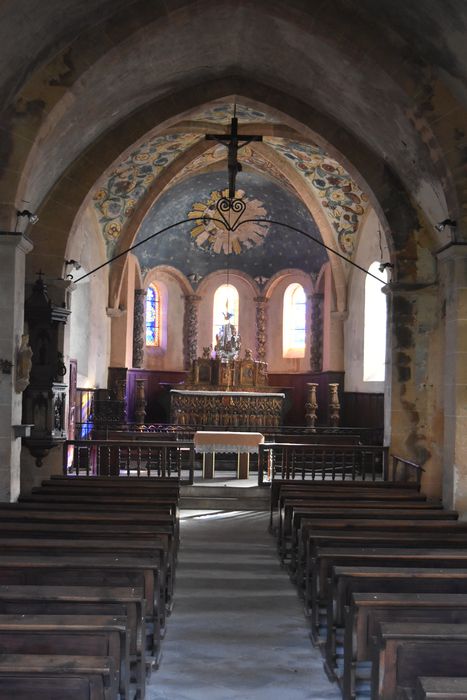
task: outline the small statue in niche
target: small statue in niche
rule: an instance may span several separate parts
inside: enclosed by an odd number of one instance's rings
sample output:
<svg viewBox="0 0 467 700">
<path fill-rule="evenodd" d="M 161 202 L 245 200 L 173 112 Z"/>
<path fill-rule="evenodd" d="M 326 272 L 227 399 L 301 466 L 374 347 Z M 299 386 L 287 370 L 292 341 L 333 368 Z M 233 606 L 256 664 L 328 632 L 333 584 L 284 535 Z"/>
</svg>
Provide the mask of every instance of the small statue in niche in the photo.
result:
<svg viewBox="0 0 467 700">
<path fill-rule="evenodd" d="M 63 354 L 59 351 L 57 353 L 57 358 L 56 375 L 57 381 L 61 382 L 67 371 L 64 362 L 64 358 Z"/>
<path fill-rule="evenodd" d="M 22 334 L 20 346 L 17 353 L 16 374 L 15 389 L 17 393 L 23 392 L 29 384 L 33 353 L 29 343 L 29 334 Z"/>
<path fill-rule="evenodd" d="M 210 344 L 209 346 L 207 346 L 203 347 L 203 359 L 208 359 L 211 357 L 212 347 Z"/>
<path fill-rule="evenodd" d="M 253 360 L 253 357 L 251 349 L 245 349 L 245 360 Z"/>
</svg>

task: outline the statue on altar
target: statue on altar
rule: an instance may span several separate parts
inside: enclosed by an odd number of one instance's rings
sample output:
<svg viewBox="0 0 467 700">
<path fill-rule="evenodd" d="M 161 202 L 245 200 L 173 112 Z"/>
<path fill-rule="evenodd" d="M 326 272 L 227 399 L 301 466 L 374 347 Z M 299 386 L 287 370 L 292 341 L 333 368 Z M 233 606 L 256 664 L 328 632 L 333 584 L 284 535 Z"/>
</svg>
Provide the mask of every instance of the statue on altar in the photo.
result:
<svg viewBox="0 0 467 700">
<path fill-rule="evenodd" d="M 216 343 L 214 347 L 215 357 L 223 361 L 235 360 L 238 359 L 241 346 L 241 339 L 237 332 L 235 325 L 230 322 L 230 320 L 234 315 L 226 309 L 226 310 L 223 314 L 225 322 L 221 327 L 216 335 Z"/>
</svg>

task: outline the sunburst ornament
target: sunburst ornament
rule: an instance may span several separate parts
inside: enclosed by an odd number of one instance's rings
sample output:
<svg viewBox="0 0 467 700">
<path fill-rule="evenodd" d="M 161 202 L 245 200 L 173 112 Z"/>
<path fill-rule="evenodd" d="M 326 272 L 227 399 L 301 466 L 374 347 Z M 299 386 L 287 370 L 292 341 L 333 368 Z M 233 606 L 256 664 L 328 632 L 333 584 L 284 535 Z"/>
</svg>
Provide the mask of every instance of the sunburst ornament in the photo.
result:
<svg viewBox="0 0 467 700">
<path fill-rule="evenodd" d="M 235 195 L 236 200 L 241 200 L 245 206 L 244 212 L 239 219 L 235 222 L 237 214 L 233 214 L 232 229 L 230 229 L 223 223 L 222 218 L 217 208 L 218 201 L 228 196 L 228 189 L 221 191 L 213 191 L 206 202 L 195 202 L 188 214 L 188 218 L 194 219 L 195 225 L 191 231 L 193 241 L 197 247 L 211 254 L 238 254 L 262 244 L 269 230 L 269 223 L 265 221 L 254 221 L 254 219 L 264 219 L 267 213 L 264 205 L 259 199 L 246 197 L 244 190 L 236 190 Z"/>
</svg>

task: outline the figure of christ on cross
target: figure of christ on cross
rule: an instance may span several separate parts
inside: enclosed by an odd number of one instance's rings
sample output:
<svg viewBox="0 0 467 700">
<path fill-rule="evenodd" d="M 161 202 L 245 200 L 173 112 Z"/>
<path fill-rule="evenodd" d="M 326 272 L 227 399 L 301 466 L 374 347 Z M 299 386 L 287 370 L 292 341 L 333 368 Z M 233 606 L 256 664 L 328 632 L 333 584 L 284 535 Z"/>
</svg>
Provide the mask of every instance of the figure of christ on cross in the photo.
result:
<svg viewBox="0 0 467 700">
<path fill-rule="evenodd" d="M 245 135 L 239 136 L 238 131 L 238 120 L 235 115 L 235 107 L 234 110 L 234 115 L 231 120 L 231 125 L 230 134 L 206 134 L 206 140 L 214 140 L 226 146 L 228 150 L 229 195 L 229 201 L 235 200 L 236 180 L 236 174 L 242 170 L 242 166 L 238 161 L 238 150 L 253 141 L 262 141 L 262 136 L 258 135 Z"/>
</svg>

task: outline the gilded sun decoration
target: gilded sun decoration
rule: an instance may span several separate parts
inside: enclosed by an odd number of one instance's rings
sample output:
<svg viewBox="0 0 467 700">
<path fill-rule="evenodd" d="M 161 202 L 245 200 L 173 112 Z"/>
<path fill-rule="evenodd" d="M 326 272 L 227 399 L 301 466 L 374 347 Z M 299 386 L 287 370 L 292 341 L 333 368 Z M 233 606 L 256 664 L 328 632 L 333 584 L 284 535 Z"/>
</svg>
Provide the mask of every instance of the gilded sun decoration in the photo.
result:
<svg viewBox="0 0 467 700">
<path fill-rule="evenodd" d="M 246 197 L 243 190 L 236 190 L 236 198 L 241 199 L 245 205 L 245 210 L 240 218 L 238 227 L 233 231 L 228 232 L 216 207 L 218 200 L 228 196 L 228 190 L 213 191 L 207 201 L 194 203 L 187 217 L 194 219 L 195 226 L 191 229 L 191 236 L 196 246 L 205 251 L 212 254 L 231 253 L 238 254 L 262 244 L 269 230 L 269 223 L 252 220 L 265 218 L 267 212 L 263 204 L 260 200 Z"/>
</svg>

